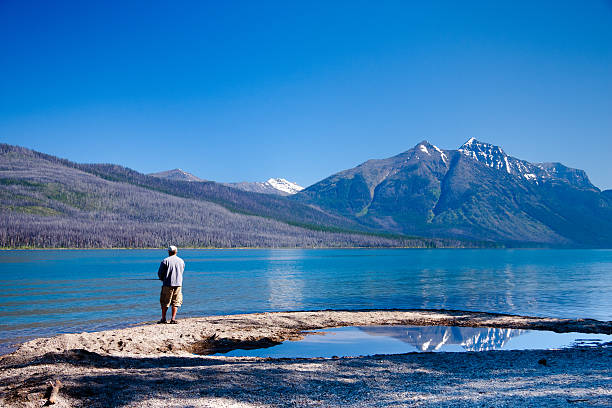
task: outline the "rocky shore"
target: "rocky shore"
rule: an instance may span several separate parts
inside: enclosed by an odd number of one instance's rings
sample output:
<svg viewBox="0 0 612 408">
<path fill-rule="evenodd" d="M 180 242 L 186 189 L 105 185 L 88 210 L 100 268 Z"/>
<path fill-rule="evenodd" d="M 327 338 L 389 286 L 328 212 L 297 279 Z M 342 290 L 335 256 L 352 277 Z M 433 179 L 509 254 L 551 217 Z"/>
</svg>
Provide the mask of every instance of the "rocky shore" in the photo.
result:
<svg viewBox="0 0 612 408">
<path fill-rule="evenodd" d="M 45 395 L 49 382 L 60 380 L 61 386 L 54 407 L 179 407 L 374 406 L 378 407 L 397 406 L 612 406 L 612 347 L 573 348 L 560 350 L 500 351 L 457 353 L 416 353 L 330 359 L 268 359 L 211 356 L 207 354 L 238 348 L 262 347 L 302 338 L 304 330 L 346 326 L 412 325 L 428 326 L 435 325 L 510 328 L 612 334 L 612 322 L 528 317 L 474 312 L 434 310 L 369 310 L 365 311 L 332 311 L 286 312 L 206 317 L 181 320 L 178 325 L 143 324 L 123 329 L 90 333 L 68 334 L 26 342 L 16 352 L 0 357 L 0 407 L 39 407 L 47 401 Z"/>
</svg>

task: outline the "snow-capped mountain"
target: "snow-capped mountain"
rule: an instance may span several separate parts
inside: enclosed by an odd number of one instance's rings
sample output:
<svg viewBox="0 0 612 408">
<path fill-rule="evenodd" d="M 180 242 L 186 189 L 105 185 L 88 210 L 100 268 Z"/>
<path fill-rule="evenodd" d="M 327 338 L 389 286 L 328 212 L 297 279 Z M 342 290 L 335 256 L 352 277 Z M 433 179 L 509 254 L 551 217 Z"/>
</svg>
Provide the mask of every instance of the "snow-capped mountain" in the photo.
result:
<svg viewBox="0 0 612 408">
<path fill-rule="evenodd" d="M 271 178 L 262 184 L 275 188 L 275 189 L 288 194 L 294 194 L 304 189 L 305 188 L 298 185 L 298 184 L 294 183 L 282 178 Z"/>
<path fill-rule="evenodd" d="M 569 168 L 560 163 L 532 163 L 509 156 L 499 147 L 491 144 L 478 141 L 474 138 L 471 138 L 461 146 L 458 151 L 492 168 L 506 172 L 537 184 L 545 180 L 558 179 L 566 180 L 576 187 L 593 189 L 597 189 L 590 182 L 586 173 L 582 170 Z"/>
<path fill-rule="evenodd" d="M 172 180 L 185 181 L 206 181 L 201 179 L 196 176 L 181 169 L 176 169 L 170 170 L 154 173 L 147 174 L 150 176 Z"/>
<path fill-rule="evenodd" d="M 466 351 L 483 351 L 501 349 L 510 339 L 525 333 L 525 330 L 517 329 L 493 328 L 451 327 L 441 326 L 411 327 L 376 326 L 372 327 L 362 327 L 361 330 L 372 335 L 377 335 L 395 338 L 412 345 L 421 351 L 436 351 L 441 349 L 445 345 L 457 345 L 462 347 Z"/>
<path fill-rule="evenodd" d="M 612 193 L 604 193 L 591 184 L 584 171 L 570 168 L 559 163 L 532 163 L 507 155 L 500 147 L 471 138 L 457 150 L 441 149 L 426 141 L 420 142 L 411 149 L 390 158 L 369 160 L 353 168 L 336 173 L 295 194 L 292 198 L 328 212 L 350 218 L 367 227 L 409 235 L 434 236 L 452 236 L 477 240 L 491 240 L 510 243 L 527 242 L 548 245 L 576 245 L 607 246 L 612 239 Z"/>
<path fill-rule="evenodd" d="M 509 156 L 499 147 L 471 139 L 458 149 L 441 149 L 425 141 L 393 157 L 369 160 L 357 166 L 334 174 L 296 193 L 301 187 L 280 178 L 258 183 L 238 183 L 227 185 L 214 182 L 198 182 L 199 178 L 179 169 L 147 175 L 116 164 L 79 164 L 16 146 L 0 144 L 0 163 L 10 163 L 9 172 L 5 169 L 5 212 L 22 221 L 20 243 L 45 242 L 47 231 L 57 229 L 59 234 L 50 245 L 82 243 L 86 245 L 133 245 L 135 235 L 142 244 L 152 236 L 147 229 L 139 230 L 141 222 L 161 219 L 165 209 L 155 203 L 166 200 L 146 193 L 145 189 L 155 191 L 177 200 L 188 199 L 181 208 L 181 219 L 191 220 L 189 208 L 206 208 L 221 205 L 236 213 L 236 217 L 226 217 L 223 225 L 230 225 L 244 213 L 288 223 L 348 231 L 365 230 L 369 232 L 446 239 L 445 245 L 470 246 L 472 241 L 479 245 L 531 246 L 612 248 L 612 190 L 601 191 L 593 186 L 584 172 L 558 163 L 532 163 Z M 62 190 L 85 196 L 87 204 L 110 194 L 113 210 L 123 211 L 137 234 L 116 235 L 114 223 L 103 223 L 107 241 L 92 242 L 86 228 L 68 236 L 54 224 L 42 223 L 57 220 L 47 214 L 66 214 L 65 222 L 72 224 L 73 205 L 84 204 L 47 197 L 41 206 L 41 192 L 48 180 L 61 184 Z M 258 239 L 245 238 L 244 243 L 277 243 L 276 236 L 285 237 L 286 243 L 323 241 L 297 241 L 283 229 L 275 226 L 269 241 L 261 241 L 262 233 L 254 232 Z M 386 237 L 353 240 L 352 236 L 342 234 L 339 243 L 367 242 L 374 246 L 387 245 Z M 67 185 L 65 181 L 77 177 L 101 177 L 95 190 L 90 190 L 91 182 L 84 179 L 79 184 Z M 95 215 L 83 208 L 83 227 Z M 419 245 L 437 245 L 436 241 L 409 239 Z M 48 168 L 57 169 L 57 178 L 49 180 Z M 34 213 L 40 215 L 35 224 L 20 211 L 29 217 Z M 250 194 L 236 189 L 264 192 L 269 194 Z M 143 209 L 137 211 L 140 218 L 134 218 L 134 208 Z M 133 201 L 121 201 L 119 197 L 126 197 Z M 37 168 L 33 176 L 26 173 Z M 312 236 L 302 232 L 310 240 Z"/>
<path fill-rule="evenodd" d="M 304 188 L 295 183 L 294 183 L 282 178 L 271 178 L 264 182 L 249 182 L 225 183 L 225 185 L 246 191 L 268 194 L 274 194 L 287 196 L 288 195 L 292 195 L 304 189 Z"/>
<path fill-rule="evenodd" d="M 289 181 L 283 178 L 271 178 L 264 182 L 248 182 L 220 183 L 224 185 L 246 191 L 268 194 L 272 194 L 286 196 L 295 194 L 304 189 L 304 188 L 295 183 Z M 200 182 L 205 180 L 198 177 L 181 169 L 176 169 L 147 174 L 151 176 L 170 180 L 181 181 Z"/>
</svg>

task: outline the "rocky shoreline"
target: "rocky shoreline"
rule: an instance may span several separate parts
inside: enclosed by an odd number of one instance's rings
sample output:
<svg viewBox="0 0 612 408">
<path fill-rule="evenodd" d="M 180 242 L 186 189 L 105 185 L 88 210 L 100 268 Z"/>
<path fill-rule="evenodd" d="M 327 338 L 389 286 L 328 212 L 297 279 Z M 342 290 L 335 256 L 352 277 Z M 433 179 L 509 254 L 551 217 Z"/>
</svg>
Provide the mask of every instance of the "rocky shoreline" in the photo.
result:
<svg viewBox="0 0 612 408">
<path fill-rule="evenodd" d="M 45 394 L 49 381 L 60 380 L 62 385 L 55 406 L 88 407 L 128 406 L 132 407 L 319 406 L 573 406 L 577 404 L 612 406 L 612 347 L 573 348 L 560 350 L 496 351 L 459 353 L 415 353 L 331 359 L 266 359 L 210 356 L 206 355 L 235 348 L 249 348 L 273 345 L 286 340 L 296 340 L 303 337 L 303 331 L 330 327 L 395 325 L 488 327 L 612 334 L 612 323 L 586 319 L 555 319 L 460 311 L 432 310 L 364 310 L 360 311 L 319 311 L 266 313 L 182 319 L 178 325 L 144 324 L 119 330 L 63 335 L 29 341 L 14 352 L 0 358 L 0 407 L 37 407 L 45 403 Z"/>
</svg>

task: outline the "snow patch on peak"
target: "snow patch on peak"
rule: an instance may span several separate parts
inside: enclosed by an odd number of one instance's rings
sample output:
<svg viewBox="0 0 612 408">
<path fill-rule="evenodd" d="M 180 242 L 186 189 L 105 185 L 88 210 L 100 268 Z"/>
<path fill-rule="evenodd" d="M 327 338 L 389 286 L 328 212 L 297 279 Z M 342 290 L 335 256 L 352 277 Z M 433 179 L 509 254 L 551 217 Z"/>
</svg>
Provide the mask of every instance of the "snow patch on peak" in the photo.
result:
<svg viewBox="0 0 612 408">
<path fill-rule="evenodd" d="M 510 166 L 508 162 L 507 156 L 502 149 L 497 146 L 487 143 L 480 142 L 474 138 L 470 138 L 467 142 L 458 149 L 463 154 L 483 163 L 489 167 L 499 170 L 504 170 L 511 174 Z"/>
<path fill-rule="evenodd" d="M 270 178 L 263 184 L 269 186 L 275 189 L 288 194 L 295 194 L 300 191 L 301 191 L 305 188 L 297 184 L 282 178 Z"/>
<path fill-rule="evenodd" d="M 304 188 L 295 183 L 294 183 L 282 178 L 271 178 L 264 182 L 246 182 L 224 183 L 226 186 L 246 191 L 267 194 L 272 194 L 285 196 L 286 195 L 291 195 L 303 190 Z"/>
<path fill-rule="evenodd" d="M 440 154 L 440 155 L 444 163 L 447 164 L 448 162 L 448 158 L 447 156 L 441 149 L 434 145 L 431 146 Z"/>
<path fill-rule="evenodd" d="M 429 155 L 431 155 L 425 145 L 421 144 L 418 146 L 421 151 Z"/>
</svg>

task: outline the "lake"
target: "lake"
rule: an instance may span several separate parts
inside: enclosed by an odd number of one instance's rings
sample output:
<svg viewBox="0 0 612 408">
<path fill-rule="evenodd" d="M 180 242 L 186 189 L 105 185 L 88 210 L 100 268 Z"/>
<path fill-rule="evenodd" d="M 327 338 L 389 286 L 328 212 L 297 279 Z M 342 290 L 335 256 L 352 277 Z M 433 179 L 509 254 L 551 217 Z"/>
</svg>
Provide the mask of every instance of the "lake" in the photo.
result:
<svg viewBox="0 0 612 408">
<path fill-rule="evenodd" d="M 567 318 L 592 318 L 612 321 L 612 250 L 597 250 L 367 249 L 221 250 L 186 250 L 178 251 L 187 264 L 183 290 L 185 300 L 178 317 L 269 311 L 328 309 L 400 308 L 455 309 Z M 159 320 L 159 281 L 154 281 L 159 263 L 168 253 L 162 250 L 16 250 L 0 252 L 0 276 L 6 287 L 0 294 L 0 352 L 6 352 L 13 343 L 59 333 L 88 331 L 122 327 L 138 322 Z"/>
</svg>

